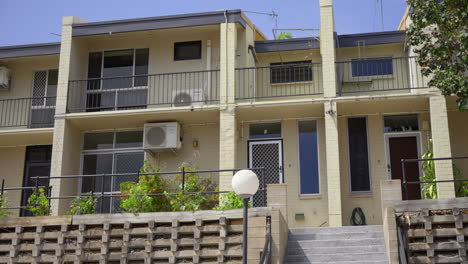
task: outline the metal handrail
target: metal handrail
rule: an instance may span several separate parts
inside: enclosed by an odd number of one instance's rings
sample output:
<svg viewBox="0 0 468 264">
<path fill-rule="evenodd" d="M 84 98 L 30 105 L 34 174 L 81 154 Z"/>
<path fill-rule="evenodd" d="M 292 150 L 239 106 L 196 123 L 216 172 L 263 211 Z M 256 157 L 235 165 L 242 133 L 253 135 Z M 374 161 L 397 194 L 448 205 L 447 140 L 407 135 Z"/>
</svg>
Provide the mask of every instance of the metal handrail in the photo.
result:
<svg viewBox="0 0 468 264">
<path fill-rule="evenodd" d="M 407 159 L 401 159 L 402 180 L 401 184 L 402 186 L 403 196 L 406 201 L 408 198 L 408 185 L 411 184 L 416 184 L 439 183 L 448 183 L 453 182 L 451 183 L 462 182 L 468 182 L 468 179 L 457 179 L 445 180 L 423 181 L 408 181 L 407 179 L 406 172 L 406 168 L 405 164 L 408 163 L 418 163 L 424 161 L 432 161 L 451 160 L 455 160 L 468 159 L 468 156 L 461 156 L 457 157 L 451 157 L 433 158 L 429 158 Z"/>
<path fill-rule="evenodd" d="M 175 72 L 158 73 L 150 74 L 139 74 L 122 76 L 108 77 L 91 78 L 70 80 L 69 82 L 87 81 L 100 80 L 117 79 L 122 78 L 126 78 L 145 77 L 155 76 L 166 75 L 180 74 L 195 73 L 205 73 L 221 71 L 218 69 L 213 69 L 211 70 L 201 70 L 195 71 Z"/>
<path fill-rule="evenodd" d="M 272 241 L 271 228 L 271 219 L 269 218 L 267 218 L 267 222 L 265 239 L 265 243 L 261 253 L 259 264 L 265 264 L 270 263 L 271 255 L 271 245 Z"/>
</svg>

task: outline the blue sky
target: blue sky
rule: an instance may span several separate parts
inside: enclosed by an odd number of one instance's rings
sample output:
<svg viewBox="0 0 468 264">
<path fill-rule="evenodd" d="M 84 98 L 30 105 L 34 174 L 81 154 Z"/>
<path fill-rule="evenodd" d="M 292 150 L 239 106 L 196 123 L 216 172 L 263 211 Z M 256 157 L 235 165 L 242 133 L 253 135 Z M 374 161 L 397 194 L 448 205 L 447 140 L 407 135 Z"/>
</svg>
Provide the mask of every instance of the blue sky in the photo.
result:
<svg viewBox="0 0 468 264">
<path fill-rule="evenodd" d="M 59 37 L 49 33 L 60 33 L 62 16 L 76 16 L 91 22 L 108 20 L 132 18 L 211 11 L 223 9 L 241 9 L 247 11 L 252 11 L 269 13 L 273 11 L 279 14 L 277 23 L 279 28 L 319 28 L 319 0 L 197 0 L 174 0 L 170 1 L 154 0 L 15 0 L 0 0 L 0 46 L 60 41 Z M 384 30 L 395 30 L 398 25 L 406 7 L 405 0 L 334 0 L 336 28 L 339 34 L 346 34 L 381 31 L 380 1 L 383 1 Z M 272 30 L 275 26 L 275 21 L 272 17 L 247 13 L 248 17 L 270 38 L 272 38 Z M 305 37 L 315 33 L 292 31 L 294 37 Z"/>
</svg>

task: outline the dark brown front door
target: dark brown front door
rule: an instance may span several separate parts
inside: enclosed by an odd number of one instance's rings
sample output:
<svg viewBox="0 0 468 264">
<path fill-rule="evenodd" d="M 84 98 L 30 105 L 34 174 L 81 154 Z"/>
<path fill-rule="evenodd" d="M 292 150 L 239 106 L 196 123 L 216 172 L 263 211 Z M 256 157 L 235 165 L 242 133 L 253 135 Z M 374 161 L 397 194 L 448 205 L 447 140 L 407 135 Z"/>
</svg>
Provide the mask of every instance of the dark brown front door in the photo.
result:
<svg viewBox="0 0 468 264">
<path fill-rule="evenodd" d="M 391 137 L 388 139 L 390 158 L 390 165 L 391 175 L 392 179 L 398 179 L 402 180 L 402 168 L 401 159 L 418 159 L 418 155 L 417 136 L 410 136 L 408 137 Z M 419 181 L 419 166 L 417 162 L 412 163 L 405 163 L 405 173 L 407 181 Z M 410 200 L 416 200 L 421 199 L 421 192 L 419 184 L 407 184 L 408 198 Z"/>
</svg>

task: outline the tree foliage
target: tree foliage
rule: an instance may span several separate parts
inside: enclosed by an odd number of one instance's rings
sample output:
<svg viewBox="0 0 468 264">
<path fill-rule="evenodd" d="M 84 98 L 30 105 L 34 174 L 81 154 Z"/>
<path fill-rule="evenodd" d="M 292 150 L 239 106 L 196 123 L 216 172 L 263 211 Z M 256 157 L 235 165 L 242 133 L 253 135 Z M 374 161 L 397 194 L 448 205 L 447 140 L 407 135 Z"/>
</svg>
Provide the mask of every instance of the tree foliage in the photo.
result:
<svg viewBox="0 0 468 264">
<path fill-rule="evenodd" d="M 408 31 L 408 43 L 415 48 L 415 52 L 418 56 L 418 62 L 422 69 L 422 75 L 429 77 L 429 85 L 440 89 L 445 96 L 454 95 L 458 96 L 457 105 L 460 111 L 464 111 L 468 110 L 468 6 L 468 0 L 407 0 L 410 7 L 410 16 L 412 23 Z"/>
<path fill-rule="evenodd" d="M 284 39 L 292 39 L 293 37 L 291 33 L 289 32 L 281 32 L 278 37 L 277 39 L 281 40 Z"/>
</svg>

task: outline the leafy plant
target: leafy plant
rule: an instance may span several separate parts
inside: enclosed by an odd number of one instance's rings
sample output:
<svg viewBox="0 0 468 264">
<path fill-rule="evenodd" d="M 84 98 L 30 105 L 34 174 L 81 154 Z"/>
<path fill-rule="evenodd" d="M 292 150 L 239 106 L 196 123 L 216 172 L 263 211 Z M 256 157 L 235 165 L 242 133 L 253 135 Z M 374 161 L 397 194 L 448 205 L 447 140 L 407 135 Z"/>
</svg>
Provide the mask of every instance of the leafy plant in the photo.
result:
<svg viewBox="0 0 468 264">
<path fill-rule="evenodd" d="M 70 205 L 70 210 L 66 213 L 69 215 L 76 215 L 91 214 L 95 214 L 97 205 L 98 197 L 94 196 L 93 192 L 89 192 L 87 196 L 78 197 L 71 200 Z"/>
<path fill-rule="evenodd" d="M 465 0 L 407 0 L 408 4 L 411 9 L 410 16 L 412 23 L 407 33 L 409 45 L 413 46 L 415 52 L 418 56 L 417 62 L 422 68 L 422 74 L 429 78 L 429 85 L 440 89 L 445 96 L 455 95 L 458 97 L 457 101 L 457 105 L 460 111 L 464 111 L 468 110 L 468 76 L 465 71 L 468 67 L 468 32 L 467 28 L 468 14 L 468 2 Z"/>
<path fill-rule="evenodd" d="M 32 212 L 34 216 L 49 216 L 50 214 L 50 210 L 48 198 L 43 187 L 38 189 L 35 189 L 29 198 L 26 206 L 26 210 Z"/>
<path fill-rule="evenodd" d="M 207 209 L 205 205 L 210 201 L 209 196 L 203 193 L 208 190 L 210 184 L 206 181 L 197 173 L 191 173 L 191 171 L 197 170 L 197 168 L 188 166 L 186 163 L 182 163 L 179 168 L 180 172 L 183 168 L 185 171 L 185 183 L 182 187 L 182 175 L 177 175 L 174 179 L 178 182 L 180 182 L 178 190 L 176 194 L 172 194 L 166 191 L 165 193 L 167 198 L 169 201 L 172 211 L 194 211 L 203 209 Z"/>
<path fill-rule="evenodd" d="M 242 208 L 243 206 L 243 199 L 239 196 L 233 191 L 221 195 L 220 204 L 212 209 L 217 210 L 222 210 L 235 209 Z M 249 208 L 251 205 L 249 201 L 249 203 Z"/>
<path fill-rule="evenodd" d="M 421 189 L 422 197 L 426 199 L 438 199 L 437 187 L 437 183 L 430 181 L 436 181 L 435 164 L 434 160 L 426 160 L 428 161 L 423 161 L 422 166 L 423 175 L 420 176 L 420 180 L 429 182 L 421 185 Z M 468 181 L 466 182 L 456 182 L 455 187 L 456 197 L 468 197 Z M 430 140 L 428 145 L 427 150 L 420 158 L 426 159 L 430 159 L 434 158 L 432 140 Z M 454 179 L 462 179 L 462 174 L 460 170 L 452 163 L 453 169 L 453 173 Z"/>
<path fill-rule="evenodd" d="M 4 195 L 0 195 L 0 218 L 7 217 L 11 215 L 11 213 L 6 211 L 6 209 L 5 208 L 9 206 L 9 201 Z"/>
<path fill-rule="evenodd" d="M 156 194 L 163 194 L 167 188 L 167 181 L 160 176 L 161 168 L 157 167 L 145 160 L 144 164 L 140 170 L 140 173 L 149 175 L 141 175 L 138 182 L 124 182 L 120 184 L 121 193 L 129 196 L 122 197 L 120 206 L 124 211 L 133 213 L 150 212 L 157 212 L 168 211 L 170 208 L 168 200 L 164 195 L 153 195 Z"/>
</svg>

